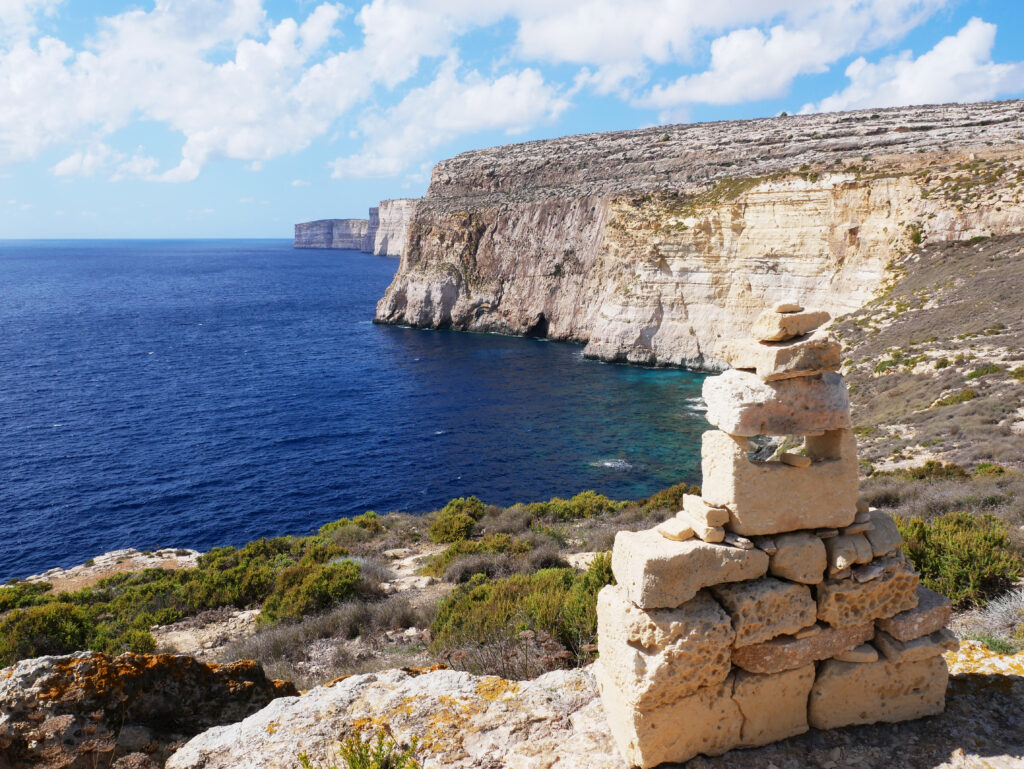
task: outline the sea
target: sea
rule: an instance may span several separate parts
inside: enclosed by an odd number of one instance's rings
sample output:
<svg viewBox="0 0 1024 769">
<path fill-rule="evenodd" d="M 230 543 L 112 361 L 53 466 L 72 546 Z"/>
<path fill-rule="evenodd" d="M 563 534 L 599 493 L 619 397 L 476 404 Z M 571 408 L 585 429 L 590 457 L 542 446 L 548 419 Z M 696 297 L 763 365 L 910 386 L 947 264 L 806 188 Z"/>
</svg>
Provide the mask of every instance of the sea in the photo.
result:
<svg viewBox="0 0 1024 769">
<path fill-rule="evenodd" d="M 310 533 L 326 522 L 370 510 L 420 513 L 437 509 L 452 497 L 474 495 L 489 503 L 506 505 L 595 490 L 618 499 L 637 499 L 681 481 L 699 481 L 699 437 L 707 427 L 699 397 L 703 375 L 682 370 L 650 369 L 585 360 L 578 345 L 490 335 L 373 325 L 375 305 L 396 272 L 399 260 L 352 251 L 295 249 L 285 240 L 0 241 L 0 582 L 75 564 L 112 549 L 239 545 L 258 537 Z"/>
</svg>

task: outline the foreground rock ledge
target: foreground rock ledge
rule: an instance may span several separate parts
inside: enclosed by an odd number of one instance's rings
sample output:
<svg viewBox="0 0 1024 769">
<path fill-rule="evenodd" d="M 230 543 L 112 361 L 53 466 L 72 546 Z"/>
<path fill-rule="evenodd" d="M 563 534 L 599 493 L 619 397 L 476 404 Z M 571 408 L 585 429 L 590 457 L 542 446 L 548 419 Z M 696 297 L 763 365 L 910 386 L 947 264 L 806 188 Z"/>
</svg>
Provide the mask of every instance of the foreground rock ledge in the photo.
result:
<svg viewBox="0 0 1024 769">
<path fill-rule="evenodd" d="M 415 676 L 400 671 L 354 676 L 335 685 L 315 689 L 300 697 L 282 698 L 238 724 L 215 728 L 191 740 L 167 762 L 168 769 L 294 769 L 299 753 L 306 752 L 313 760 L 338 762 L 334 746 L 356 726 L 388 725 L 400 741 L 418 736 L 423 769 L 626 769 L 612 740 L 591 669 L 551 672 L 532 681 L 516 682 L 446 670 Z M 1024 654 L 1009 657 L 993 654 L 974 642 L 965 641 L 958 653 L 945 655 L 952 673 L 945 714 L 916 721 L 809 732 L 762 748 L 734 750 L 714 758 L 699 757 L 686 765 L 688 769 L 779 769 L 828 766 L 864 769 L 972 767 L 1018 768 L 1024 751 Z"/>
</svg>

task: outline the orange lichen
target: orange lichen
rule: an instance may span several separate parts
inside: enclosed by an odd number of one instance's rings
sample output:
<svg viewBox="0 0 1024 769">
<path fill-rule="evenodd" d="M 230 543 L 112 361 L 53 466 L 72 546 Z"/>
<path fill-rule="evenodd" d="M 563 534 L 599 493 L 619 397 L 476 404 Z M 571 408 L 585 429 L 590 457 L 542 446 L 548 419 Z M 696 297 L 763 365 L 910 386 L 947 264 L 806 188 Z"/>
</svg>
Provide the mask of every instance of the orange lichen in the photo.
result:
<svg viewBox="0 0 1024 769">
<path fill-rule="evenodd" d="M 477 683 L 476 690 L 476 694 L 483 699 L 492 702 L 511 698 L 519 693 L 520 687 L 518 682 L 508 680 L 495 676 L 485 676 Z"/>
</svg>

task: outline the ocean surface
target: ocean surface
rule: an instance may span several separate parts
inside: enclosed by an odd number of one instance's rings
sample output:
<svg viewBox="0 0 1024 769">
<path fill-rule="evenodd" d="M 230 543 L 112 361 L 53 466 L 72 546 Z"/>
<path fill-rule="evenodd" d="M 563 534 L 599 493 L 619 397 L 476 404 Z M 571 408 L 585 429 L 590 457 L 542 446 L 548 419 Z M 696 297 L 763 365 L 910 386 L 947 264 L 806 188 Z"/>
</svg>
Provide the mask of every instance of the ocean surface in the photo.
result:
<svg viewBox="0 0 1024 769">
<path fill-rule="evenodd" d="M 583 360 L 581 347 L 535 340 L 372 325 L 373 308 L 397 269 L 398 260 L 347 251 L 293 250 L 290 241 L 0 241 L 0 582 L 58 566 L 71 566 L 110 549 L 236 545 L 261 536 L 308 533 L 326 522 L 368 510 L 424 512 L 464 494 L 502 505 L 595 489 L 617 498 L 639 498 L 676 482 L 699 480 L 699 436 L 707 427 L 698 405 L 702 375 L 681 371 L 653 370 Z"/>
</svg>

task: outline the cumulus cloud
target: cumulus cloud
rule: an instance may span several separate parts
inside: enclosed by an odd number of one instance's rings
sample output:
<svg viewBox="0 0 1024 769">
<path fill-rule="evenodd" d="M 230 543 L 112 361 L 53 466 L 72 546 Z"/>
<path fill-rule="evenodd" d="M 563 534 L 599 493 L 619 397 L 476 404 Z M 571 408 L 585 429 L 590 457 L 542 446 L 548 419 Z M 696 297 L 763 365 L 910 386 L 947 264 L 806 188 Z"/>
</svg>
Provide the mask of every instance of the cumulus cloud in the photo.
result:
<svg viewBox="0 0 1024 769">
<path fill-rule="evenodd" d="M 981 101 L 1024 91 L 1024 62 L 994 63 L 991 58 L 997 26 L 972 17 L 956 34 L 942 39 L 929 51 L 914 59 L 909 51 L 885 58 L 873 65 L 861 57 L 850 63 L 845 73 L 850 82 L 848 86 L 817 104 L 807 104 L 803 112 L 844 110 L 865 107 L 883 107 L 916 104 Z"/>
<path fill-rule="evenodd" d="M 361 152 L 332 162 L 333 177 L 381 177 L 397 175 L 430 150 L 458 136 L 490 130 L 502 130 L 510 134 L 520 132 L 538 122 L 556 118 L 568 107 L 569 101 L 545 80 L 537 70 L 528 68 L 489 80 L 474 70 L 460 77 L 458 60 L 452 56 L 443 64 L 437 76 L 428 86 L 411 90 L 395 107 L 380 114 L 368 116 L 360 122 L 360 133 L 368 139 Z"/>
<path fill-rule="evenodd" d="M 118 154 L 105 144 L 100 143 L 88 149 L 76 152 L 58 162 L 53 166 L 52 171 L 56 176 L 81 176 L 85 177 L 92 176 L 105 167 L 110 162 L 117 159 Z"/>
<path fill-rule="evenodd" d="M 24 38 L 36 32 L 38 18 L 53 16 L 62 0 L 0 0 L 0 45 L 4 42 Z"/>
</svg>

